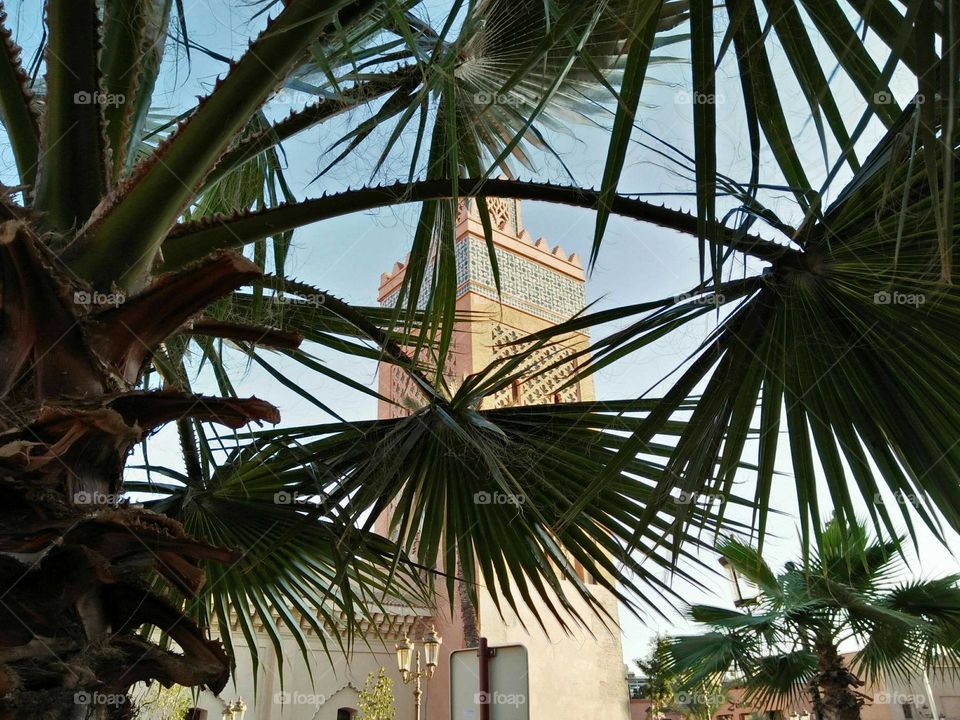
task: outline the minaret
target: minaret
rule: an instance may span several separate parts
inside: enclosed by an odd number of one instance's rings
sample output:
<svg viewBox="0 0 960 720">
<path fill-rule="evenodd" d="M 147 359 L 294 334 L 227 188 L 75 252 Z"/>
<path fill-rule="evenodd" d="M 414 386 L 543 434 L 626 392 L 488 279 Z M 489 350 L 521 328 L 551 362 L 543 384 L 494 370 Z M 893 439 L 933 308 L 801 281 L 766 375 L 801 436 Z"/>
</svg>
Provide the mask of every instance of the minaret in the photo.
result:
<svg viewBox="0 0 960 720">
<path fill-rule="evenodd" d="M 558 246 L 551 248 L 542 237 L 534 241 L 523 226 L 520 203 L 515 200 L 487 198 L 503 294 L 498 296 L 482 225 L 474 201 L 460 200 L 456 229 L 457 311 L 472 318 L 454 331 L 451 354 L 444 368 L 454 384 L 487 366 L 494 358 L 517 351 L 504 344 L 566 320 L 583 309 L 585 302 L 585 279 L 583 266 L 576 254 L 568 255 Z M 529 664 L 530 716 L 531 720 L 580 720 L 586 716 L 627 720 L 628 706 L 619 629 L 607 627 L 578 602 L 574 602 L 590 625 L 566 636 L 560 626 L 547 621 L 549 636 L 542 631 L 530 613 L 517 618 L 506 607 L 502 618 L 487 593 L 481 591 L 477 608 L 470 608 L 460 598 L 452 619 L 445 607 L 438 608 L 437 626 L 444 638 L 441 666 L 427 688 L 427 717 L 444 719 L 449 714 L 448 673 L 445 663 L 449 652 L 471 644 L 472 624 L 494 645 L 521 644 L 527 647 Z M 560 390 L 575 368 L 573 360 L 542 376 L 506 389 L 484 400 L 484 408 L 595 399 L 592 378 Z M 384 363 L 379 372 L 379 393 L 407 406 L 420 400 L 405 373 Z M 381 275 L 378 299 L 383 306 L 395 305 L 407 265 L 397 261 L 390 272 Z M 528 361 L 529 366 L 570 356 L 589 342 L 586 334 L 575 334 L 565 340 L 564 347 L 545 349 Z M 618 618 L 617 601 L 585 575 L 581 576 L 613 618 Z M 380 400 L 377 415 L 382 418 L 400 417 L 409 410 Z M 378 532 L 387 531 L 387 517 L 377 520 Z M 546 619 L 550 612 L 541 607 L 540 615 Z"/>
<path fill-rule="evenodd" d="M 522 225 L 520 202 L 490 197 L 488 202 L 500 275 L 502 296 L 498 296 L 481 222 L 474 201 L 460 200 L 455 245 L 457 276 L 457 311 L 482 319 L 463 324 L 455 334 L 452 356 L 447 360 L 447 370 L 454 382 L 482 369 L 495 358 L 514 351 L 506 343 L 568 319 L 583 308 L 585 303 L 583 267 L 576 253 L 568 255 L 558 246 L 551 248 L 542 237 L 534 241 Z M 564 379 L 574 368 L 560 366 L 552 374 L 504 391 L 484 402 L 486 407 L 594 399 L 592 379 L 559 391 Z M 395 367 L 380 373 L 379 390 L 386 397 L 415 401 L 416 393 L 405 374 Z M 396 262 L 390 272 L 381 275 L 378 299 L 383 306 L 394 306 L 406 271 L 406 263 Z M 530 364 L 549 358 L 553 363 L 585 344 L 589 338 L 583 334 L 577 334 L 566 341 L 564 350 L 546 349 Z M 396 417 L 406 413 L 403 409 L 381 401 L 378 410 L 379 417 Z"/>
</svg>

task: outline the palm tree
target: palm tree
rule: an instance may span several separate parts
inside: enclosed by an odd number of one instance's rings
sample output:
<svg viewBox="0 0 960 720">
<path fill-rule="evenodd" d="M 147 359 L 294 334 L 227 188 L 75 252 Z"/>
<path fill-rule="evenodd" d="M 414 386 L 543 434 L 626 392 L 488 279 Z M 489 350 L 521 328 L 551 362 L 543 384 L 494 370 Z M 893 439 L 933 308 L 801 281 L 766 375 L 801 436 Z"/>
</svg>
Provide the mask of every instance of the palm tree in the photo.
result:
<svg viewBox="0 0 960 720">
<path fill-rule="evenodd" d="M 123 693 L 140 679 L 221 689 L 233 665 L 232 620 L 250 641 L 257 619 L 276 646 L 285 627 L 307 652 L 301 622 L 349 648 L 352 629 L 390 596 L 425 593 L 410 550 L 425 567 L 442 569 L 452 599 L 460 566 L 465 588 L 501 586 L 499 601 L 515 606 L 537 596 L 564 622 L 576 621 L 561 581 L 592 602 L 570 559 L 635 608 L 671 593 L 658 574 L 704 543 L 690 524 L 717 530 L 722 519 L 697 505 L 677 502 L 671 490 L 729 489 L 742 458 L 755 406 L 760 398 L 759 530 L 764 528 L 781 412 L 785 406 L 793 461 L 803 471 L 813 464 L 810 429 L 839 510 L 851 513 L 848 471 L 868 498 L 882 485 L 916 498 L 922 517 L 960 527 L 957 377 L 958 295 L 950 282 L 955 238 L 956 12 L 937 0 L 909 3 L 904 16 L 890 3 L 851 2 L 853 14 L 893 53 L 882 71 L 835 0 L 726 0 L 726 32 L 717 48 L 713 2 L 454 0 L 436 28 L 415 15 L 419 0 L 268 0 L 261 4 L 276 11 L 204 99 L 167 123 L 150 108 L 175 6 L 182 42 L 193 51 L 186 5 L 172 0 L 47 0 L 37 60 L 28 71 L 6 23 L 0 60 L 0 114 L 20 179 L 0 197 L 0 548 L 0 689 L 0 717 L 100 717 L 122 706 L 77 703 L 77 694 Z M 644 314 L 625 331 L 599 340 L 582 372 L 592 372 L 719 305 L 736 302 L 682 378 L 660 399 L 485 410 L 483 399 L 531 373 L 522 352 L 451 389 L 443 371 L 455 317 L 452 231 L 458 197 L 493 195 L 598 208 L 595 259 L 610 212 L 671 228 L 701 242 L 703 267 L 694 300 L 665 300 L 575 319 L 582 326 Z M 664 45 L 689 49 L 696 98 L 716 92 L 715 60 L 733 47 L 755 162 L 748 182 L 717 174 L 715 106 L 693 104 L 696 217 L 616 194 L 645 85 Z M 359 308 L 294 279 L 287 254 L 295 229 L 337 216 L 407 202 L 423 203 L 398 308 Z M 254 421 L 279 422 L 279 411 L 265 399 L 238 397 L 227 355 L 236 352 L 321 408 L 330 408 L 279 371 L 266 350 L 365 392 L 355 379 L 334 373 L 300 345 L 394 363 L 410 375 L 422 406 L 407 418 L 223 433 Z M 283 177 L 279 143 L 334 119 L 347 125 L 333 164 L 388 129 L 375 173 L 399 154 L 410 173 L 397 182 L 308 199 L 297 199 Z M 831 206 L 823 209 L 790 137 L 765 47 L 777 41 L 827 144 L 855 174 Z M 517 170 L 552 152 L 549 128 L 613 115 L 605 173 L 599 190 L 515 180 Z M 810 38 L 822 39 L 863 98 L 863 121 L 848 131 Z M 176 425 L 183 467 L 147 461 L 146 480 L 125 473 L 129 451 L 166 423 Z M 316 91 L 318 100 L 273 123 L 262 108 L 285 82 Z M 474 492 L 524 492 L 525 513 L 470 516 Z M 905 68 L 928 100 L 901 107 L 884 96 L 894 67 Z M 794 229 L 761 203 L 771 186 L 788 188 L 805 217 Z M 721 281 L 721 264 L 732 253 L 766 267 L 740 280 Z M 873 116 L 890 131 L 861 164 L 856 143 Z M 874 293 L 887 290 L 929 296 L 922 310 L 872 302 Z M 374 534 L 367 521 L 398 500 L 396 540 Z M 804 527 L 816 504 L 810 473 L 797 472 Z M 212 373 L 217 395 L 195 391 L 191 357 Z M 735 228 L 718 220 L 718 197 L 739 202 Z M 764 138 L 783 177 L 772 182 L 759 163 Z M 153 493 L 143 508 L 116 501 L 129 490 Z M 782 236 L 780 243 L 750 230 L 756 220 Z M 548 333 L 525 343 L 532 352 L 553 341 Z M 214 625 L 226 646 L 207 635 Z"/>
<path fill-rule="evenodd" d="M 771 703 L 796 702 L 805 694 L 810 698 L 817 717 L 829 720 L 856 720 L 867 697 L 858 690 L 867 681 L 910 679 L 939 666 L 941 672 L 960 671 L 960 573 L 931 580 L 898 580 L 905 566 L 896 541 L 870 540 L 865 524 L 848 527 L 837 518 L 826 525 L 820 547 L 808 564 L 789 562 L 776 574 L 755 549 L 733 538 L 720 544 L 719 553 L 741 577 L 758 589 L 748 612 L 703 605 L 690 606 L 687 616 L 709 632 L 673 638 L 670 647 L 671 667 L 687 685 L 728 672 L 743 680 L 747 701 L 763 708 Z M 856 643 L 860 648 L 848 662 L 840 651 L 842 643 Z"/>
</svg>

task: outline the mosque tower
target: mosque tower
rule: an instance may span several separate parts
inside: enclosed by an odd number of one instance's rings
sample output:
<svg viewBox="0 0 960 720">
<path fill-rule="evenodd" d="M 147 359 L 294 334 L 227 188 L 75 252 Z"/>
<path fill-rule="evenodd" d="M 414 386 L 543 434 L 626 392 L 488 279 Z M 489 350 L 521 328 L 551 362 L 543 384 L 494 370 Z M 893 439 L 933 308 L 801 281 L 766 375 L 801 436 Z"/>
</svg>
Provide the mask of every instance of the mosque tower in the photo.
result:
<svg viewBox="0 0 960 720">
<path fill-rule="evenodd" d="M 558 246 L 551 248 L 542 237 L 534 241 L 522 225 L 521 204 L 515 200 L 487 198 L 501 283 L 501 295 L 497 292 L 482 225 L 474 201 L 461 199 L 456 226 L 457 313 L 472 319 L 457 326 L 444 371 L 454 383 L 485 367 L 500 354 L 511 351 L 507 343 L 570 318 L 585 306 L 585 274 L 577 254 L 568 255 Z M 473 645 L 478 634 L 487 638 L 491 646 L 521 644 L 527 648 L 529 668 L 529 717 L 533 720 L 581 720 L 586 717 L 625 720 L 629 716 L 619 629 L 608 627 L 581 603 L 571 588 L 570 597 L 590 626 L 567 634 L 549 619 L 549 610 L 539 608 L 549 633 L 545 634 L 526 608 L 519 618 L 505 606 L 502 618 L 488 594 L 481 590 L 477 608 L 457 597 L 452 618 L 445 600 L 439 604 L 434 621 L 444 641 L 437 675 L 425 685 L 426 718 L 448 718 L 449 711 L 448 652 Z M 516 384 L 484 400 L 483 408 L 595 399 L 592 378 L 561 390 L 574 365 L 574 359 L 529 382 Z M 417 394 L 403 370 L 383 363 L 379 373 L 379 392 L 402 406 L 380 400 L 377 415 L 384 419 L 404 415 Z M 378 298 L 383 306 L 394 306 L 407 268 L 400 262 L 381 276 Z M 530 364 L 567 357 L 587 344 L 588 336 L 579 333 L 566 341 L 562 350 L 553 348 L 531 358 Z M 613 619 L 618 617 L 617 600 L 580 570 L 582 577 Z M 389 520 L 387 513 L 378 520 L 377 529 L 386 535 Z"/>
</svg>

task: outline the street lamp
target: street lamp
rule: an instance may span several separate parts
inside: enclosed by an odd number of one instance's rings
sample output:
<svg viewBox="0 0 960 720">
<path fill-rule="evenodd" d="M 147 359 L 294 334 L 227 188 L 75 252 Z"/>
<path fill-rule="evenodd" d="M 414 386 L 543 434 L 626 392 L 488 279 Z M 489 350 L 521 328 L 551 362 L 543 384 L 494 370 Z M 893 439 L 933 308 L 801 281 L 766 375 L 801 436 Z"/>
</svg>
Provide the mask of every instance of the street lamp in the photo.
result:
<svg viewBox="0 0 960 720">
<path fill-rule="evenodd" d="M 740 577 L 736 570 L 725 557 L 720 557 L 719 562 L 726 572 L 735 592 L 734 606 L 738 608 L 747 607 L 757 604 L 757 596 L 744 598 L 740 582 Z"/>
<path fill-rule="evenodd" d="M 436 632 L 432 626 L 430 631 L 423 637 L 425 671 L 421 669 L 421 656 L 415 645 L 407 638 L 396 645 L 397 664 L 402 680 L 406 684 L 414 681 L 415 720 L 421 720 L 421 679 L 428 679 L 432 677 L 438 663 L 439 648 L 443 640 Z M 415 668 L 411 669 L 412 660 Z"/>
<path fill-rule="evenodd" d="M 244 720 L 245 713 L 247 706 L 241 697 L 236 700 L 227 704 L 222 713 L 223 720 Z"/>
<path fill-rule="evenodd" d="M 244 720 L 245 713 L 247 705 L 240 696 L 233 704 L 231 707 L 233 714 L 233 720 Z"/>
</svg>

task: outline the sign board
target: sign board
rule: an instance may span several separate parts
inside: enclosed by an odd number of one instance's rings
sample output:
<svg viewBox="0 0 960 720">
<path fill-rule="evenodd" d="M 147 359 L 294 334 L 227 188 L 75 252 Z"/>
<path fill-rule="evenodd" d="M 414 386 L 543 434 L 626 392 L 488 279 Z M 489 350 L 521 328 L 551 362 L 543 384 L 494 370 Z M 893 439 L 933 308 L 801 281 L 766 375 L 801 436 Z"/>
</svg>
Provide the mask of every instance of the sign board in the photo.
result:
<svg viewBox="0 0 960 720">
<path fill-rule="evenodd" d="M 523 645 L 508 645 L 489 648 L 496 653 L 489 658 L 489 685 L 490 691 L 485 698 L 479 691 L 479 660 L 477 647 L 454 651 L 450 656 L 450 689 L 451 711 L 450 720 L 480 720 L 480 706 L 485 702 L 490 706 L 490 720 L 529 720 L 529 692 L 527 651 Z"/>
</svg>

